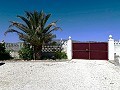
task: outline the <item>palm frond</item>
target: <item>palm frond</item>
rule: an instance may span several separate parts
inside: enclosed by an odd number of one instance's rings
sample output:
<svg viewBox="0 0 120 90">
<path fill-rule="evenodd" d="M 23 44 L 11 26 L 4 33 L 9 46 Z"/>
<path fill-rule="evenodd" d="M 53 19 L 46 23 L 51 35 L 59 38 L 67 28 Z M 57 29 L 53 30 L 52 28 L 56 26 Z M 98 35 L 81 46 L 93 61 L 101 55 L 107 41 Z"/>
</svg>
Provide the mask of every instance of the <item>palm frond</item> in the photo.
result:
<svg viewBox="0 0 120 90">
<path fill-rule="evenodd" d="M 43 29 L 43 33 L 45 33 L 49 31 L 52 26 L 50 23 L 48 26 L 47 26 Z"/>
<path fill-rule="evenodd" d="M 26 17 L 28 19 L 28 21 L 31 16 L 29 12 L 27 11 L 25 11 Z"/>
<path fill-rule="evenodd" d="M 60 27 L 56 27 L 52 29 L 48 32 L 46 33 L 51 33 L 51 32 L 59 30 L 59 29 L 62 30 Z"/>
<path fill-rule="evenodd" d="M 18 34 L 22 34 L 22 33 L 14 29 L 9 29 L 3 34 L 6 35 L 8 33 L 13 33 L 14 32 Z"/>
<path fill-rule="evenodd" d="M 26 41 L 27 42 L 29 38 L 28 37 L 26 34 L 20 33 L 22 34 L 17 34 L 19 35 L 19 39 L 23 41 Z"/>
<path fill-rule="evenodd" d="M 19 29 L 25 33 L 29 33 L 29 31 L 28 27 L 21 23 L 16 22 L 12 21 L 9 22 L 11 22 L 11 26 L 10 24 L 9 28 L 15 27 Z"/>
<path fill-rule="evenodd" d="M 30 24 L 29 20 L 22 16 L 17 15 L 17 17 L 24 21 L 26 25 L 30 28 L 31 28 L 31 24 Z"/>
<path fill-rule="evenodd" d="M 45 16 L 43 22 L 44 27 L 46 23 L 47 22 L 51 15 L 52 14 L 49 14 Z"/>
<path fill-rule="evenodd" d="M 46 27 L 45 28 L 43 32 L 44 33 L 45 33 L 49 32 L 50 34 L 50 32 L 55 31 L 59 29 L 62 30 L 60 27 L 56 27 L 56 22 L 58 21 L 56 21 L 51 23 Z M 55 27 L 52 29 L 50 28 Z"/>
</svg>

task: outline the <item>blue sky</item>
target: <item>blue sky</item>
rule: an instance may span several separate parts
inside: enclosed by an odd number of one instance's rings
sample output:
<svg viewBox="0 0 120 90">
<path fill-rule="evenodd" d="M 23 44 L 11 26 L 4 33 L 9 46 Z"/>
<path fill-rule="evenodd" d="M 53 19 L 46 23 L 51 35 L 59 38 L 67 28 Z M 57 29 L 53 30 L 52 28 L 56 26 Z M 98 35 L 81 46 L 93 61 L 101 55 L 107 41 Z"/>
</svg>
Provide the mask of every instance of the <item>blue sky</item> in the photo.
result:
<svg viewBox="0 0 120 90">
<path fill-rule="evenodd" d="M 18 37 L 15 33 L 8 34 L 7 36 L 4 36 L 4 33 L 7 29 L 10 23 L 8 22 L 11 21 L 21 21 L 15 16 L 20 15 L 24 16 L 24 11 L 31 11 L 35 10 L 39 11 L 44 10 L 45 13 L 51 13 L 52 15 L 49 21 L 52 21 L 59 20 L 57 24 L 57 25 L 61 27 L 63 31 L 60 31 L 56 32 L 57 38 L 59 39 L 63 38 L 64 39 L 68 39 L 69 35 L 70 37 L 71 35 L 72 39 L 82 41 L 107 41 L 108 39 L 109 34 L 112 34 L 115 39 L 120 39 L 120 0 L 1 0 L 0 5 L 0 41 L 4 39 L 6 43 L 7 42 L 18 42 L 20 41 Z"/>
</svg>

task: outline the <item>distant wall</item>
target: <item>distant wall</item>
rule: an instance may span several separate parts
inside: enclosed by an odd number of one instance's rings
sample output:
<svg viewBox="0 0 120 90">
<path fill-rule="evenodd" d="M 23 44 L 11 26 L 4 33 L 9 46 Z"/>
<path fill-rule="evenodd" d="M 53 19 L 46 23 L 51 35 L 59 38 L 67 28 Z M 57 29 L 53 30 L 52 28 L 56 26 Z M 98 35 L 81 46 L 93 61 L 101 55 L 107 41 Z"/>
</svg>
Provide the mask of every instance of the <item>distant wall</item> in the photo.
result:
<svg viewBox="0 0 120 90">
<path fill-rule="evenodd" d="M 120 40 L 114 40 L 112 37 L 112 35 L 109 35 L 108 46 L 108 56 L 109 60 L 115 62 L 116 63 L 120 63 Z"/>
<path fill-rule="evenodd" d="M 15 59 L 19 59 L 19 55 L 18 52 L 23 46 L 23 42 L 20 42 L 16 43 L 5 43 L 5 47 L 7 51 L 10 51 L 10 55 Z"/>
<path fill-rule="evenodd" d="M 115 54 L 120 56 L 120 41 L 114 41 L 114 52 Z"/>
</svg>

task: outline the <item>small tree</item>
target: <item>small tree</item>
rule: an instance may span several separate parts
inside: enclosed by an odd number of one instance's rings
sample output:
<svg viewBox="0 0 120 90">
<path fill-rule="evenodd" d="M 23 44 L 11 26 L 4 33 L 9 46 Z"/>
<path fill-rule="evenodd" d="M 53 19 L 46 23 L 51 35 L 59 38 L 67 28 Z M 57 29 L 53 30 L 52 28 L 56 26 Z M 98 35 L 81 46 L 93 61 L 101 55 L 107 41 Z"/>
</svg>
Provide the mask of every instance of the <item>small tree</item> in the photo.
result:
<svg viewBox="0 0 120 90">
<path fill-rule="evenodd" d="M 27 44 L 24 44 L 23 48 L 21 48 L 20 52 L 19 50 L 19 55 L 21 59 L 28 60 L 32 60 L 33 58 L 33 48 L 29 46 L 31 45 Z"/>
</svg>

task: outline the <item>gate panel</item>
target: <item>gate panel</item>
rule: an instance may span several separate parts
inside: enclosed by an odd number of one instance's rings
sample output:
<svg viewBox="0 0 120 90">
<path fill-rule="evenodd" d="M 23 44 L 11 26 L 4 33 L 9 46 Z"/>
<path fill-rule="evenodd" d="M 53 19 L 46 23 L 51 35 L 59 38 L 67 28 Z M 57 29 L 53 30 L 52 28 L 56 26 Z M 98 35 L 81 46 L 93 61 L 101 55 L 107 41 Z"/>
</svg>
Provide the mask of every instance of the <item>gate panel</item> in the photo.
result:
<svg viewBox="0 0 120 90">
<path fill-rule="evenodd" d="M 73 43 L 73 58 L 76 59 L 89 59 L 89 44 L 87 43 Z"/>
<path fill-rule="evenodd" d="M 90 43 L 90 50 L 94 50 L 103 51 L 108 51 L 108 44 L 106 43 Z"/>
<path fill-rule="evenodd" d="M 76 50 L 81 50 L 86 51 L 84 50 L 89 49 L 89 47 L 88 43 L 73 43 L 73 51 Z"/>
<path fill-rule="evenodd" d="M 100 51 L 102 52 L 98 51 L 91 51 L 90 54 L 90 59 L 103 60 L 108 60 L 108 57 L 107 52 L 104 52 Z"/>
<path fill-rule="evenodd" d="M 107 60 L 108 58 L 108 44 L 106 43 L 90 43 L 90 59 L 94 59 L 103 60 Z"/>
<path fill-rule="evenodd" d="M 84 51 L 73 51 L 73 58 L 76 59 L 89 59 L 89 53 Z"/>
</svg>

